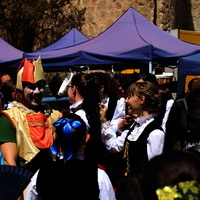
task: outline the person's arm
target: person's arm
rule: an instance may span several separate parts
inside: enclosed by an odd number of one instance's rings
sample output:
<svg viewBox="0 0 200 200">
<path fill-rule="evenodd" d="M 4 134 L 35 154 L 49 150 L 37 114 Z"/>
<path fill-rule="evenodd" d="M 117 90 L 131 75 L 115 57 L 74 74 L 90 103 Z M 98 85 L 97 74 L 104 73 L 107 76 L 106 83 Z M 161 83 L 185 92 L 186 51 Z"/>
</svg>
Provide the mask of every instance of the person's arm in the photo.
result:
<svg viewBox="0 0 200 200">
<path fill-rule="evenodd" d="M 108 150 L 114 153 L 123 151 L 124 149 L 124 143 L 126 136 L 128 132 L 128 130 L 123 131 L 121 134 L 122 135 L 117 136 L 117 130 L 115 130 L 113 126 L 109 127 L 109 125 L 106 129 L 106 126 L 102 129 L 101 134 L 102 141 Z"/>
<path fill-rule="evenodd" d="M 102 200 L 116 200 L 115 193 L 111 182 L 108 176 L 105 171 L 101 170 L 102 169 L 98 169 L 98 183 L 100 192 L 99 193 L 99 199 Z"/>
<path fill-rule="evenodd" d="M 117 104 L 112 118 L 111 123 L 111 125 L 113 121 L 115 124 L 115 120 L 117 120 L 121 119 L 120 122 L 123 118 L 124 120 L 124 118 L 126 114 L 126 105 L 125 100 L 124 98 L 120 98 L 117 102 Z"/>
<path fill-rule="evenodd" d="M 164 136 L 165 136 L 164 132 L 158 129 L 155 129 L 155 130 L 151 132 L 147 140 L 147 148 L 148 160 L 149 160 L 155 156 L 161 154 L 163 152 L 164 140 Z"/>
<path fill-rule="evenodd" d="M 174 102 L 174 101 L 175 100 L 171 99 L 169 100 L 168 100 L 166 105 L 166 109 L 162 122 L 162 127 L 164 131 L 165 133 L 166 131 L 166 123 L 168 119 L 169 114 Z"/>
<path fill-rule="evenodd" d="M 133 124 L 134 120 L 134 119 L 133 115 L 126 115 L 124 119 L 118 124 L 118 130 L 122 132 L 123 131 L 129 129 L 132 124 Z"/>
<path fill-rule="evenodd" d="M 128 129 L 129 129 L 133 122 L 133 116 L 131 115 L 122 116 L 117 119 L 116 117 L 116 119 L 112 119 L 112 121 L 111 122 L 107 120 L 106 116 L 107 108 L 103 103 L 101 103 L 99 104 L 100 112 L 100 120 L 103 127 L 108 126 L 106 127 L 111 127 L 112 125 L 113 129 L 118 129 L 120 133 L 121 132 L 125 130 Z"/>
<path fill-rule="evenodd" d="M 0 127 L 1 125 L 0 134 L 0 149 L 2 153 L 2 155 L 4 162 L 5 165 L 12 165 L 16 166 L 16 164 L 18 156 L 18 150 L 16 140 L 16 131 L 15 129 L 7 117 L 3 114 L 1 114 L 0 117 Z"/>
<path fill-rule="evenodd" d="M 6 143 L 2 143 L 1 146 L 1 150 L 4 161 L 4 164 L 7 165 L 11 165 L 15 166 L 17 165 L 16 161 L 17 163 L 18 153 L 17 145 L 16 143 L 8 142 L 4 142 Z"/>
<path fill-rule="evenodd" d="M 118 126 L 116 126 L 112 125 L 110 121 L 107 121 L 106 117 L 106 113 L 107 109 L 105 105 L 101 103 L 99 104 L 100 112 L 100 120 L 102 125 L 101 126 L 101 135 L 102 141 L 108 150 L 114 153 L 123 151 L 124 147 L 124 143 L 128 130 L 129 129 L 125 130 L 124 124 L 125 124 L 127 128 L 131 126 L 125 119 L 122 126 L 124 131 L 123 132 L 118 129 Z M 130 124 L 133 124 L 133 116 L 131 116 L 131 119 L 132 123 Z M 129 120 L 128 117 L 127 119 Z"/>
<path fill-rule="evenodd" d="M 128 106 L 127 108 L 126 115 L 124 114 L 123 118 L 120 119 L 122 119 L 118 124 L 118 130 L 121 132 L 125 130 L 130 128 L 130 127 L 133 123 L 134 122 L 134 118 L 138 116 L 131 114 L 130 107 Z M 125 105 L 124 106 L 125 108 Z"/>
</svg>

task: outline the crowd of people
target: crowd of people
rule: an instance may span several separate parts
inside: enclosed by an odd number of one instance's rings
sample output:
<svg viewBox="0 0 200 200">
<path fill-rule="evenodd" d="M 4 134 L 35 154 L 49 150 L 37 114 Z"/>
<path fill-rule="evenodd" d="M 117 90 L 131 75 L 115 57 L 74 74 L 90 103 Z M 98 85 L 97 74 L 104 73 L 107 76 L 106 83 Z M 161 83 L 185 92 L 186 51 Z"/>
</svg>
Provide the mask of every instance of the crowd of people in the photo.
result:
<svg viewBox="0 0 200 200">
<path fill-rule="evenodd" d="M 127 81 L 125 78 L 112 73 L 103 71 L 74 73 L 65 83 L 62 95 L 67 97 L 70 104 L 69 108 L 64 110 L 55 110 L 46 103 L 42 102 L 46 82 L 40 56 L 37 60 L 30 60 L 24 59 L 21 63 L 15 77 L 5 73 L 0 74 L 1 81 L 0 150 L 1 165 L 9 165 L 21 167 L 26 169 L 34 174 L 24 191 L 17 200 L 43 200 L 68 199 L 130 200 L 199 199 L 200 193 L 200 159 L 199 155 L 200 147 L 200 95 L 200 87 L 196 86 L 197 80 L 190 82 L 191 91 L 182 98 L 174 99 L 169 89 L 163 85 L 159 85 L 154 74 L 146 73 L 134 74 L 131 81 Z"/>
</svg>

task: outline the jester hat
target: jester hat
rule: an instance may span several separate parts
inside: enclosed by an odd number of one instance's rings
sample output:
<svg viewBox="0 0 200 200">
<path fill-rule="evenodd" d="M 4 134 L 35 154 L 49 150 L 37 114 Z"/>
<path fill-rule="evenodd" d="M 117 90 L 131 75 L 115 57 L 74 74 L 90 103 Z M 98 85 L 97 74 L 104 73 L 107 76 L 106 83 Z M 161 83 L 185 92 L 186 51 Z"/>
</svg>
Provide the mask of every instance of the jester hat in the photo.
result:
<svg viewBox="0 0 200 200">
<path fill-rule="evenodd" d="M 27 82 L 35 84 L 37 82 L 41 80 L 45 80 L 43 67 L 42 66 L 41 58 L 40 57 L 36 60 L 29 60 L 25 58 L 22 61 L 18 70 L 17 76 L 17 80 L 16 85 L 17 89 L 23 90 L 22 83 L 23 82 Z"/>
</svg>

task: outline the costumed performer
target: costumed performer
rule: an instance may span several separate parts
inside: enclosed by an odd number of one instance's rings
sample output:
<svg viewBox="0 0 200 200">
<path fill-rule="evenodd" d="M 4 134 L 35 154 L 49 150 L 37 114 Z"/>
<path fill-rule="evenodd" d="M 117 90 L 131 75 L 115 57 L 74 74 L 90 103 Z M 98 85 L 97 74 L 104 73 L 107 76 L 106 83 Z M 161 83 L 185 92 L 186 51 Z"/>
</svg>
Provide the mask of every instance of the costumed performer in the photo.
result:
<svg viewBox="0 0 200 200">
<path fill-rule="evenodd" d="M 40 57 L 36 60 L 28 60 L 25 58 L 21 63 L 17 73 L 17 79 L 15 97 L 16 101 L 13 102 L 13 108 L 6 110 L 2 111 L 0 117 L 0 147 L 5 165 L 12 165 L 16 166 L 25 167 L 25 164 L 29 162 L 41 149 L 45 149 L 51 147 L 55 136 L 55 132 L 52 123 L 53 123 L 62 117 L 62 115 L 59 111 L 53 110 L 46 104 L 42 103 L 42 99 L 44 95 L 45 81 L 44 73 Z"/>
</svg>

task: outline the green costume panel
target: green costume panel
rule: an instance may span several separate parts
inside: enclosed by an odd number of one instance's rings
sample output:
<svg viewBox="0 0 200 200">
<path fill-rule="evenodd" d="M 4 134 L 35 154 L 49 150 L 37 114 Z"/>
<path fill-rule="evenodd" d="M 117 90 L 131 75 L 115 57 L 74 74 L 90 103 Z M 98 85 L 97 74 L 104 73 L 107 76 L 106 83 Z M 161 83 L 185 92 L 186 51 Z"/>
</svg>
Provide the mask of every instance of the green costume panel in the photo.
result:
<svg viewBox="0 0 200 200">
<path fill-rule="evenodd" d="M 16 131 L 15 129 L 8 118 L 3 114 L 1 114 L 0 117 L 0 143 L 5 142 L 11 142 L 16 143 Z"/>
</svg>

